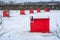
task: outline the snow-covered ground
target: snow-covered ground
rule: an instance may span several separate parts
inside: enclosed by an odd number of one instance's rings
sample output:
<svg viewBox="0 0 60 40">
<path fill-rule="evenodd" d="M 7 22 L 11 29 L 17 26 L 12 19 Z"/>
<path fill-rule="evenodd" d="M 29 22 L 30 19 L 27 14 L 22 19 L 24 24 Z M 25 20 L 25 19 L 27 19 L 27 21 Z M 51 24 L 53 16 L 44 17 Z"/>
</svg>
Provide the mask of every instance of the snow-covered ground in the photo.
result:
<svg viewBox="0 0 60 40">
<path fill-rule="evenodd" d="M 56 31 L 58 31 L 58 33 L 60 33 L 59 31 L 60 31 L 60 29 L 59 29 L 60 28 L 60 10 L 51 10 L 50 12 L 44 12 L 43 10 L 41 10 L 41 13 L 37 13 L 35 9 L 34 14 L 29 14 L 29 11 L 27 10 L 25 11 L 26 15 L 20 15 L 19 10 L 10 10 L 10 15 L 11 17 L 2 17 L 2 24 L 0 25 L 0 40 L 60 40 L 60 38 L 59 37 L 57 37 Z M 50 31 L 51 33 L 36 33 L 35 31 L 34 33 L 29 32 L 30 31 L 30 18 L 32 15 L 34 18 L 50 18 Z M 2 10 L 0 10 L 0 15 L 2 15 Z M 59 26 L 57 27 L 57 25 Z M 55 33 L 53 34 L 53 33 Z M 58 28 L 59 27 L 59 28 Z M 55 34 L 55 35 L 54 35 Z"/>
</svg>

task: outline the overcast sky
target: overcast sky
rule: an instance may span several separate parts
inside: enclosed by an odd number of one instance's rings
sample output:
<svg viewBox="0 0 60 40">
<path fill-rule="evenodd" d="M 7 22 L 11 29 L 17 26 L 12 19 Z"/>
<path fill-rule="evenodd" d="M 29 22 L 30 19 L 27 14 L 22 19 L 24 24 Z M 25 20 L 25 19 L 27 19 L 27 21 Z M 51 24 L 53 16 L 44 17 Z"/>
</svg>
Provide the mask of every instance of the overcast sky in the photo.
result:
<svg viewBox="0 0 60 40">
<path fill-rule="evenodd" d="M 24 2 L 34 2 L 45 1 L 53 1 L 51 0 L 1 0 L 7 2 L 11 1 L 23 3 Z M 56 1 L 60 1 L 60 0 L 53 0 Z"/>
</svg>

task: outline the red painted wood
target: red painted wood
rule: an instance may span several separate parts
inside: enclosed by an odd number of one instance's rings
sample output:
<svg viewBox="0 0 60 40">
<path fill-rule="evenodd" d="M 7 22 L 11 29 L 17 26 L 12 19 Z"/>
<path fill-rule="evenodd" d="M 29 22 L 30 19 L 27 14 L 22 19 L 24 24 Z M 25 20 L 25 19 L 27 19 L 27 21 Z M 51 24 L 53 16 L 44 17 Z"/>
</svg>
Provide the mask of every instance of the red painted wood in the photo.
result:
<svg viewBox="0 0 60 40">
<path fill-rule="evenodd" d="M 44 8 L 45 13 L 46 12 L 49 12 L 50 11 L 49 8 Z"/>
<path fill-rule="evenodd" d="M 9 12 L 7 10 L 3 10 L 3 17 L 8 17 L 9 16 Z"/>
<path fill-rule="evenodd" d="M 37 8 L 37 12 L 39 13 L 40 12 L 40 8 Z"/>
<path fill-rule="evenodd" d="M 21 9 L 23 10 L 20 10 L 20 14 L 23 15 L 25 15 L 25 10 Z"/>
<path fill-rule="evenodd" d="M 44 33 L 48 32 L 49 34 L 49 19 L 47 18 L 48 19 L 43 18 L 41 19 L 33 19 L 33 21 L 31 21 L 30 26 L 30 31 L 33 32 L 40 32 Z"/>
<path fill-rule="evenodd" d="M 33 11 L 35 10 L 31 9 L 29 10 L 30 14 L 33 14 L 35 12 Z"/>
</svg>

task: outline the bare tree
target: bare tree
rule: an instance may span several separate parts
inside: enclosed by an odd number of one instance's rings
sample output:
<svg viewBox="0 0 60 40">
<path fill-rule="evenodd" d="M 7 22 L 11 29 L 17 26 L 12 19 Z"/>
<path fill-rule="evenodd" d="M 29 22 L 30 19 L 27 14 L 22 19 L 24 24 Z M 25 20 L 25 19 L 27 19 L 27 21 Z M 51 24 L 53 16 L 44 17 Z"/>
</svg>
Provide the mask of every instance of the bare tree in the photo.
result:
<svg viewBox="0 0 60 40">
<path fill-rule="evenodd" d="M 15 1 L 9 1 L 9 4 L 13 5 L 11 4 L 16 4 Z"/>
<path fill-rule="evenodd" d="M 5 2 L 0 0 L 0 5 L 4 5 L 5 3 Z"/>
</svg>

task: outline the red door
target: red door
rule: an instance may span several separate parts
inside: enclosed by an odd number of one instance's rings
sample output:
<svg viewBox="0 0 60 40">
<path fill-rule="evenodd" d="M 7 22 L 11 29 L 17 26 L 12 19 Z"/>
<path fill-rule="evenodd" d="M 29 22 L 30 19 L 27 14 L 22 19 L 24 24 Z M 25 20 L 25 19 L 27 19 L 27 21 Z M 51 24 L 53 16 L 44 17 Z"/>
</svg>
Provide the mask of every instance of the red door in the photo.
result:
<svg viewBox="0 0 60 40">
<path fill-rule="evenodd" d="M 3 17 L 9 17 L 9 12 L 7 10 L 3 10 Z"/>
<path fill-rule="evenodd" d="M 30 26 L 31 28 L 30 27 L 31 30 L 29 31 L 34 32 L 41 32 L 45 33 L 48 32 L 49 34 L 49 18 L 44 18 L 40 19 L 33 19 L 33 23 L 31 20 L 31 24 Z"/>
</svg>

